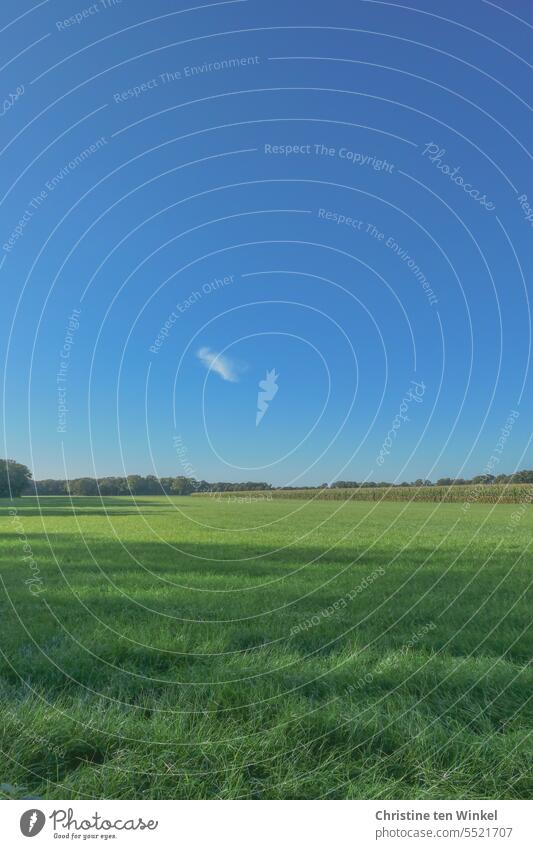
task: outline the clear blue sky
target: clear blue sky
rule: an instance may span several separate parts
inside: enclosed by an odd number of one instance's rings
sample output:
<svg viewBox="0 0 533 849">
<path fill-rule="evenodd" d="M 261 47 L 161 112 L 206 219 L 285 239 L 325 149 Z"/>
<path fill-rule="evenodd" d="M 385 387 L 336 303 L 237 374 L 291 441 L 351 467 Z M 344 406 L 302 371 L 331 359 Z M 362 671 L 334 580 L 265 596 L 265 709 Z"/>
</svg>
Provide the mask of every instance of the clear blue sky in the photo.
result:
<svg viewBox="0 0 533 849">
<path fill-rule="evenodd" d="M 3 364 L 3 454 L 29 464 L 36 478 L 130 473 L 179 474 L 185 471 L 210 480 L 249 479 L 313 484 L 338 478 L 392 480 L 483 472 L 512 410 L 520 414 L 506 437 L 495 472 L 531 467 L 532 384 L 529 369 L 533 191 L 531 154 L 531 5 L 526 0 L 418 3 L 420 11 L 392 2 L 238 2 L 191 6 L 174 0 L 98 2 L 4 0 L 0 14 L 2 52 L 1 183 L 1 351 Z M 278 388 L 256 426 L 259 384 L 273 368 Z"/>
</svg>

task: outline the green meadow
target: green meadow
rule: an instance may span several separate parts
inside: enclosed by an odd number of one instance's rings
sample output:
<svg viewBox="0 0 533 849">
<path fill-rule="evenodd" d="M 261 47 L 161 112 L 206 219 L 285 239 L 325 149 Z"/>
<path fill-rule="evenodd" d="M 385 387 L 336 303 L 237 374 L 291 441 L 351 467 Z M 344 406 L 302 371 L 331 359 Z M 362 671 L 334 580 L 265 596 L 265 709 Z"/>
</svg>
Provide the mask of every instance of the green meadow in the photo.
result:
<svg viewBox="0 0 533 849">
<path fill-rule="evenodd" d="M 227 501 L 194 497 L 28 498 L 0 502 L 0 594 L 1 614 L 0 727 L 2 736 L 0 776 L 4 797 L 154 799 L 422 798 L 517 799 L 532 797 L 533 691 L 531 608 L 533 505 L 387 502 L 278 500 Z"/>
</svg>

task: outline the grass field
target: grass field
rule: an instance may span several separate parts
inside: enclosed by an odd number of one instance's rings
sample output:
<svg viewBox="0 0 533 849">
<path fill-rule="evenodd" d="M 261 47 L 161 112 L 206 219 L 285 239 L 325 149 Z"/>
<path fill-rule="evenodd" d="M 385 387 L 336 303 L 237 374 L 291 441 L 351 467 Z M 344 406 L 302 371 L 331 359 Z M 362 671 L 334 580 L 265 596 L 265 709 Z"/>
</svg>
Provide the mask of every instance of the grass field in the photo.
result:
<svg viewBox="0 0 533 849">
<path fill-rule="evenodd" d="M 5 793 L 48 798 L 531 798 L 533 691 L 531 605 L 533 506 L 527 505 L 400 503 L 305 501 L 220 502 L 207 498 L 139 498 L 124 498 L 47 498 L 0 502 L 1 702 L 2 751 L 0 781 L 17 788 Z"/>
</svg>

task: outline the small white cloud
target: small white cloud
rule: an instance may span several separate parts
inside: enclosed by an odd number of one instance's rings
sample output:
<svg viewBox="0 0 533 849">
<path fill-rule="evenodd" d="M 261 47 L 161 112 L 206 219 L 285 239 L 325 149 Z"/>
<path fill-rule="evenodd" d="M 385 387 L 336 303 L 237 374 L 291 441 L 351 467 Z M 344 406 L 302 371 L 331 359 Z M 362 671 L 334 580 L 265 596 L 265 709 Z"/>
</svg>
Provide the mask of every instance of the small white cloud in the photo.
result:
<svg viewBox="0 0 533 849">
<path fill-rule="evenodd" d="M 238 382 L 238 377 L 236 372 L 236 368 L 232 361 L 225 355 L 218 354 L 207 347 L 203 347 L 196 352 L 199 359 L 209 371 L 212 371 L 220 375 L 225 381 L 234 382 Z"/>
</svg>

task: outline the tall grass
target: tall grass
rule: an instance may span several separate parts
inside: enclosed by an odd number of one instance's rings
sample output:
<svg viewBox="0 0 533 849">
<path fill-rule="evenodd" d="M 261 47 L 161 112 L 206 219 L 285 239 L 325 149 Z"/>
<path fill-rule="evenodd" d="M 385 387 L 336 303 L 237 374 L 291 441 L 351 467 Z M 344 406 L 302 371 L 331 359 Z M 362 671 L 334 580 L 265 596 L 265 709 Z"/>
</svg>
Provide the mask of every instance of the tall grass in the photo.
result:
<svg viewBox="0 0 533 849">
<path fill-rule="evenodd" d="M 533 484 L 506 484 L 490 485 L 478 484 L 474 485 L 407 487 L 371 487 L 285 490 L 268 490 L 269 499 L 314 499 L 340 501 L 350 500 L 363 501 L 441 502 L 450 503 L 533 503 Z M 194 493 L 192 497 L 209 497 L 216 501 L 238 496 L 252 500 L 261 498 L 261 491 L 248 492 Z"/>
<path fill-rule="evenodd" d="M 0 503 L 0 613 L 2 628 L 0 667 L 0 797 L 159 799 L 418 798 L 531 799 L 533 704 L 531 559 L 528 550 L 533 538 L 533 505 L 419 504 L 307 501 L 237 502 L 190 498 L 49 498 Z"/>
</svg>

